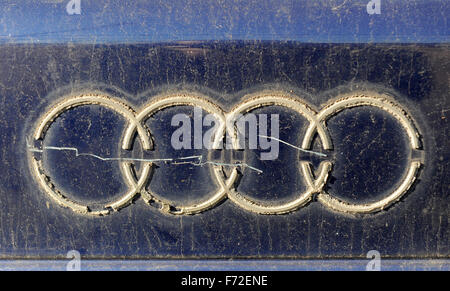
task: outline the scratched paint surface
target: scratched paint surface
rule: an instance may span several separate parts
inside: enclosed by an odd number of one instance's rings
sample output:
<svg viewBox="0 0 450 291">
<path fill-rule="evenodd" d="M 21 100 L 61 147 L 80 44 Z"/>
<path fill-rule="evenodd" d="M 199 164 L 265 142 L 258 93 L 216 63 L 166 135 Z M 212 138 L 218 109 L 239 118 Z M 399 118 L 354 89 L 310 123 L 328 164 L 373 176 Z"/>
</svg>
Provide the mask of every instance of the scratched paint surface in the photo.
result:
<svg viewBox="0 0 450 291">
<path fill-rule="evenodd" d="M 250 42 L 202 42 L 143 45 L 5 45 L 0 46 L 0 162 L 2 166 L 0 178 L 0 254 L 1 258 L 24 257 L 64 257 L 68 250 L 79 250 L 84 257 L 99 258 L 201 258 L 240 257 L 263 258 L 332 258 L 364 257 L 369 250 L 377 250 L 385 257 L 420 258 L 448 258 L 449 166 L 448 130 L 449 86 L 449 45 L 308 45 L 291 42 Z M 407 110 L 417 125 L 424 146 L 420 156 L 424 165 L 414 186 L 401 201 L 378 213 L 354 216 L 331 211 L 315 201 L 289 214 L 268 216 L 245 211 L 228 200 L 205 212 L 188 217 L 166 214 L 138 199 L 130 206 L 104 217 L 91 217 L 76 213 L 53 202 L 33 178 L 29 164 L 27 142 L 39 118 L 52 104 L 68 94 L 90 91 L 101 91 L 124 100 L 138 108 L 159 94 L 183 90 L 201 93 L 225 110 L 229 110 L 247 94 L 268 89 L 293 93 L 319 109 L 342 93 L 364 90 L 389 93 Z M 347 110 L 331 118 L 327 124 L 335 147 L 326 156 L 335 164 L 326 189 L 335 196 L 349 201 L 364 202 L 379 198 L 393 187 L 403 174 L 409 158 L 407 138 L 395 118 L 376 108 L 362 107 Z M 51 125 L 45 141 L 46 146 L 69 147 L 104 157 L 157 158 L 208 155 L 208 150 L 188 150 L 177 152 L 170 148 L 170 118 L 175 113 L 193 113 L 190 106 L 170 108 L 160 112 L 146 122 L 154 137 L 156 149 L 148 153 L 141 149 L 137 137 L 132 151 L 121 151 L 121 140 L 127 124 L 121 116 L 96 104 L 68 110 Z M 261 169 L 263 174 L 244 167 L 238 190 L 250 197 L 276 203 L 291 199 L 306 187 L 298 167 L 298 160 L 312 161 L 316 170 L 323 157 L 302 153 L 289 146 L 280 145 L 279 160 L 259 161 L 260 150 L 224 151 L 209 157 L 211 161 L 229 163 L 240 161 Z M 108 202 L 127 190 L 118 162 L 97 160 L 91 156 L 77 156 L 71 151 L 49 151 L 43 162 L 55 184 L 78 200 Z M 156 163 L 157 167 L 148 187 L 163 197 L 182 203 L 201 200 L 215 189 L 209 165 Z M 305 119 L 289 109 L 271 106 L 257 109 L 255 113 L 280 114 L 280 140 L 299 146 L 307 127 Z M 321 143 L 317 140 L 312 148 L 321 153 Z M 136 162 L 136 170 L 139 175 L 141 165 Z"/>
</svg>

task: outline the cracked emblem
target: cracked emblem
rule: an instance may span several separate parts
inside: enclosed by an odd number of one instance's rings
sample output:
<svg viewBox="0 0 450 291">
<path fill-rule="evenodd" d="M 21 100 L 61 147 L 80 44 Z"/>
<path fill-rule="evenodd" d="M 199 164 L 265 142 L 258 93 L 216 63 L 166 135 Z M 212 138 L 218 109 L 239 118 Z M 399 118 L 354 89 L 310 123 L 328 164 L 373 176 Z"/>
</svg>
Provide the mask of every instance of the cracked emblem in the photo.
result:
<svg viewBox="0 0 450 291">
<path fill-rule="evenodd" d="M 356 107 L 365 106 L 374 107 L 385 112 L 397 120 L 407 135 L 411 152 L 422 149 L 419 133 L 414 122 L 405 109 L 389 96 L 373 92 L 359 92 L 342 95 L 329 102 L 319 111 L 315 111 L 312 106 L 300 98 L 294 98 L 281 92 L 266 92 L 255 95 L 241 102 L 230 111 L 226 112 L 206 98 L 184 92 L 155 99 L 143 107 L 140 112 L 136 112 L 130 104 L 105 94 L 85 94 L 66 97 L 43 114 L 34 130 L 32 140 L 28 142 L 28 151 L 33 175 L 48 196 L 61 206 L 69 208 L 78 213 L 97 216 L 107 215 L 131 204 L 138 197 L 142 197 L 149 205 L 156 201 L 161 211 L 177 215 L 196 214 L 217 206 L 222 200 L 229 199 L 243 209 L 260 214 L 282 214 L 294 211 L 313 201 L 317 201 L 326 207 L 335 211 L 353 214 L 373 213 L 384 209 L 396 202 L 410 189 L 416 179 L 423 160 L 410 157 L 401 180 L 381 198 L 371 203 L 353 203 L 331 196 L 325 187 L 333 167 L 333 162 L 329 160 L 321 161 L 317 171 L 314 171 L 312 163 L 305 161 L 297 161 L 306 186 L 305 190 L 289 201 L 279 204 L 253 200 L 237 190 L 237 185 L 241 174 L 240 168 L 246 167 L 257 172 L 263 171 L 245 163 L 228 164 L 204 160 L 202 156 L 191 156 L 175 159 L 169 158 L 153 159 L 107 158 L 92 154 L 82 153 L 76 148 L 47 146 L 43 145 L 46 133 L 54 121 L 62 114 L 72 108 L 89 105 L 99 105 L 112 110 L 121 115 L 128 124 L 121 142 L 122 150 L 131 150 L 135 136 L 144 150 L 150 150 L 154 147 L 150 130 L 144 125 L 145 121 L 157 112 L 166 108 L 178 106 L 196 106 L 214 115 L 220 124 L 213 136 L 213 148 L 217 148 L 228 133 L 231 138 L 232 144 L 237 145 L 238 139 L 233 129 L 224 125 L 234 122 L 239 114 L 245 114 L 257 108 L 274 105 L 294 110 L 309 122 L 300 146 L 289 145 L 302 151 L 311 152 L 323 157 L 327 155 L 312 151 L 313 140 L 317 135 L 323 150 L 333 151 L 333 143 L 327 128 L 327 120 L 345 110 Z M 42 154 L 47 150 L 72 151 L 78 156 L 89 156 L 102 160 L 117 161 L 120 165 L 128 190 L 115 200 L 98 207 L 76 201 L 55 186 L 47 172 L 42 161 Z M 151 183 L 152 171 L 157 171 L 152 165 L 159 162 L 183 162 L 201 166 L 209 164 L 217 187 L 215 192 L 202 201 L 185 205 L 176 205 L 170 200 L 161 198 L 145 188 L 146 183 Z M 133 170 L 133 164 L 139 162 L 143 165 L 139 176 Z M 232 170 L 226 175 L 224 169 L 231 166 Z"/>
</svg>

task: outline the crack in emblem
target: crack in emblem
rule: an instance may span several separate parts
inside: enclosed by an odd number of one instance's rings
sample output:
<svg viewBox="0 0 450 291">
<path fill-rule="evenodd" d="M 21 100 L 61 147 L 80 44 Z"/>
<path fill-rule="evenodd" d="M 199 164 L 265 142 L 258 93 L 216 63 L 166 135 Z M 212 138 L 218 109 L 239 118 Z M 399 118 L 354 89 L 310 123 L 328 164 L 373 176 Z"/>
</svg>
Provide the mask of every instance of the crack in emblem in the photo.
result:
<svg viewBox="0 0 450 291">
<path fill-rule="evenodd" d="M 225 112 L 219 107 L 206 99 L 193 94 L 181 93 L 168 96 L 150 102 L 138 113 L 129 105 L 122 101 L 102 94 L 84 94 L 67 98 L 46 112 L 40 120 L 33 134 L 33 143 L 42 143 L 48 130 L 57 117 L 71 108 L 89 105 L 99 105 L 114 110 L 129 122 L 122 141 L 122 149 L 130 151 L 136 133 L 143 149 L 148 150 L 154 149 L 149 129 L 143 123 L 157 112 L 166 108 L 183 105 L 197 106 L 214 115 L 220 123 L 217 131 L 214 135 L 213 148 L 217 148 L 227 132 L 236 148 L 239 142 L 236 133 L 225 125 L 236 120 L 236 116 L 264 106 L 281 106 L 293 110 L 305 118 L 309 124 L 299 149 L 310 151 L 316 134 L 324 150 L 333 150 L 333 145 L 326 124 L 328 119 L 346 109 L 362 106 L 376 107 L 386 112 L 396 119 L 407 134 L 411 150 L 421 150 L 421 145 L 417 128 L 405 110 L 388 96 L 372 92 L 360 92 L 343 95 L 329 103 L 321 110 L 317 112 L 305 101 L 299 98 L 293 98 L 281 92 L 264 92 L 240 103 L 229 112 Z M 311 163 L 306 161 L 299 161 L 300 170 L 306 184 L 306 190 L 297 194 L 295 199 L 284 204 L 276 205 L 250 199 L 236 189 L 240 174 L 236 165 L 226 177 L 223 170 L 226 164 L 211 163 L 212 169 L 218 188 L 210 197 L 199 203 L 187 205 L 173 205 L 173 202 L 160 198 L 157 194 L 145 189 L 145 185 L 149 182 L 153 169 L 151 160 L 144 160 L 140 178 L 133 175 L 133 160 L 117 159 L 123 171 L 125 181 L 129 187 L 128 191 L 116 200 L 102 206 L 98 209 L 70 199 L 66 194 L 56 188 L 44 169 L 42 161 L 36 156 L 45 149 L 41 147 L 30 151 L 30 156 L 33 175 L 48 195 L 57 203 L 78 213 L 100 216 L 106 215 L 129 205 L 140 194 L 147 203 L 157 202 L 165 213 L 178 215 L 195 214 L 208 210 L 227 198 L 246 210 L 260 214 L 282 214 L 294 211 L 310 202 L 314 197 L 325 206 L 336 211 L 354 214 L 359 213 L 373 213 L 384 209 L 396 202 L 410 189 L 417 177 L 418 171 L 422 164 L 421 160 L 410 158 L 408 166 L 397 188 L 378 201 L 370 203 L 350 203 L 331 196 L 324 188 L 332 168 L 332 161 L 322 161 L 319 166 L 318 173 L 315 178 Z"/>
</svg>

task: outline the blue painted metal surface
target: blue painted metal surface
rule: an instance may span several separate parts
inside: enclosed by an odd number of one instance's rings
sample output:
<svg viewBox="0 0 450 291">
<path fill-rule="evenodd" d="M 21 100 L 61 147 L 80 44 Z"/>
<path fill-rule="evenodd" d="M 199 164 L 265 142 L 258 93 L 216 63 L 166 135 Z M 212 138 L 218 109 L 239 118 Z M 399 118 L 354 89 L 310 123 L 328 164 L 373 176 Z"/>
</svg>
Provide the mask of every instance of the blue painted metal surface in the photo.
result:
<svg viewBox="0 0 450 291">
<path fill-rule="evenodd" d="M 257 0 L 235 1 L 204 1 L 200 0 L 184 1 L 132 1 L 110 0 L 104 1 L 80 0 L 80 14 L 68 15 L 66 7 L 70 0 L 12 1 L 1 0 L 0 5 L 0 41 L 8 43 L 53 43 L 57 42 L 108 43 L 160 42 L 190 40 L 290 40 L 313 43 L 355 43 L 381 42 L 396 43 L 444 43 L 449 41 L 449 25 L 450 5 L 449 1 L 431 0 L 381 0 L 380 14 L 369 14 L 367 10 L 368 0 L 318 0 L 314 1 L 302 0 Z"/>
<path fill-rule="evenodd" d="M 129 271 L 366 271 L 369 260 L 81 260 L 80 265 L 80 271 L 120 271 L 124 270 Z M 450 260 L 382 260 L 380 267 L 380 271 L 450 271 Z M 66 271 L 71 260 L 0 260 L 0 271 L 16 270 L 27 271 Z"/>
</svg>

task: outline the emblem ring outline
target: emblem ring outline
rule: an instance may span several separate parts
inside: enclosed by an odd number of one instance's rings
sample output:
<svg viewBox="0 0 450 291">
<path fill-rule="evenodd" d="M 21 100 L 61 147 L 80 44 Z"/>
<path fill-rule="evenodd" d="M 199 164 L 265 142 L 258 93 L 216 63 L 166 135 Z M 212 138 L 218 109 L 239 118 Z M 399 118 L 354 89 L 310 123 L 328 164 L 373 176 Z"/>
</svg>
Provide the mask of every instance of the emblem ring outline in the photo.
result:
<svg viewBox="0 0 450 291">
<path fill-rule="evenodd" d="M 131 203 L 134 198 L 140 191 L 147 181 L 151 170 L 151 163 L 145 163 L 141 176 L 136 183 L 130 183 L 131 180 L 127 171 L 129 162 L 121 162 L 121 167 L 125 172 L 126 181 L 132 189 L 114 201 L 110 203 L 105 204 L 101 210 L 92 210 L 89 206 L 71 199 L 61 192 L 50 182 L 48 177 L 45 172 L 42 162 L 33 157 L 31 162 L 33 171 L 39 182 L 49 196 L 61 206 L 70 208 L 74 211 L 79 213 L 99 216 L 103 216 L 110 213 L 110 209 L 117 210 L 126 206 Z M 49 111 L 44 115 L 34 133 L 33 140 L 43 140 L 49 128 L 58 116 L 70 109 L 77 107 L 88 105 L 101 105 L 118 113 L 122 116 L 129 122 L 136 125 L 140 140 L 144 148 L 148 148 L 152 146 L 148 131 L 136 120 L 134 111 L 132 107 L 120 101 L 105 95 L 97 94 L 85 94 L 78 96 L 73 96 L 57 104 Z"/>
<path fill-rule="evenodd" d="M 249 199 L 234 189 L 229 189 L 228 194 L 228 198 L 241 207 L 249 211 L 261 214 L 282 214 L 291 212 L 303 206 L 312 200 L 313 194 L 320 192 L 325 185 L 331 166 L 331 162 L 327 161 L 321 161 L 319 168 L 319 176 L 314 180 L 310 163 L 305 161 L 300 161 L 300 169 L 305 179 L 307 189 L 291 201 L 280 205 L 269 205 L 253 199 Z M 316 115 L 317 114 L 305 100 L 298 98 L 295 99 L 287 96 L 281 92 L 270 92 L 263 94 L 259 94 L 248 100 L 246 100 L 237 105 L 233 110 L 226 115 L 228 124 L 234 124 L 237 115 L 265 106 L 280 106 L 291 109 L 298 113 L 309 121 L 310 127 L 314 127 L 318 132 L 319 137 L 324 145 L 330 146 L 331 142 L 327 128 L 317 122 Z M 226 181 L 226 185 L 233 185 L 237 175 L 237 169 L 233 169 L 232 176 Z M 215 174 L 219 181 L 221 174 L 220 169 L 215 169 Z M 233 141 L 236 142 L 235 147 L 237 146 L 238 138 L 233 131 Z M 306 150 L 310 149 L 310 145 L 302 145 L 302 148 Z"/>
<path fill-rule="evenodd" d="M 163 97 L 150 102 L 142 108 L 136 118 L 140 123 L 144 122 L 154 114 L 159 111 L 163 110 L 170 107 L 181 106 L 197 106 L 214 115 L 219 120 L 220 124 L 218 129 L 214 136 L 214 140 L 212 148 L 217 149 L 225 132 L 225 118 L 224 111 L 218 106 L 204 98 L 199 97 L 192 94 L 185 94 L 181 93 Z M 151 204 L 151 200 L 163 205 L 159 210 L 172 214 L 181 215 L 194 214 L 202 212 L 212 208 L 227 197 L 227 190 L 230 186 L 228 183 L 224 184 L 221 180 L 217 179 L 219 189 L 210 197 L 201 202 L 190 205 L 175 205 L 170 201 L 153 192 L 147 190 L 143 186 L 141 195 L 148 204 Z M 131 122 L 125 132 L 122 144 L 122 149 L 129 149 L 131 146 L 131 142 L 137 127 Z M 128 164 L 126 170 L 127 174 L 126 177 L 129 183 L 136 183 L 131 173 L 131 164 Z"/>
<path fill-rule="evenodd" d="M 353 92 L 353 93 L 342 96 L 337 100 L 330 102 L 317 114 L 317 119 L 319 123 L 326 127 L 326 121 L 333 116 L 345 109 L 363 106 L 369 106 L 381 109 L 386 112 L 397 120 L 406 132 L 411 146 L 411 150 L 419 150 L 421 147 L 420 137 L 414 122 L 400 105 L 387 96 L 371 92 Z M 317 200 L 322 204 L 328 208 L 336 211 L 354 214 L 372 213 L 380 211 L 388 207 L 399 200 L 408 191 L 415 181 L 418 171 L 422 164 L 419 160 L 411 158 L 408 168 L 401 181 L 398 187 L 382 199 L 369 203 L 350 203 L 332 196 L 323 189 L 317 196 Z M 304 137 L 303 146 L 310 145 L 317 129 L 310 125 Z M 332 143 L 330 145 L 329 150 L 333 148 Z"/>
</svg>

